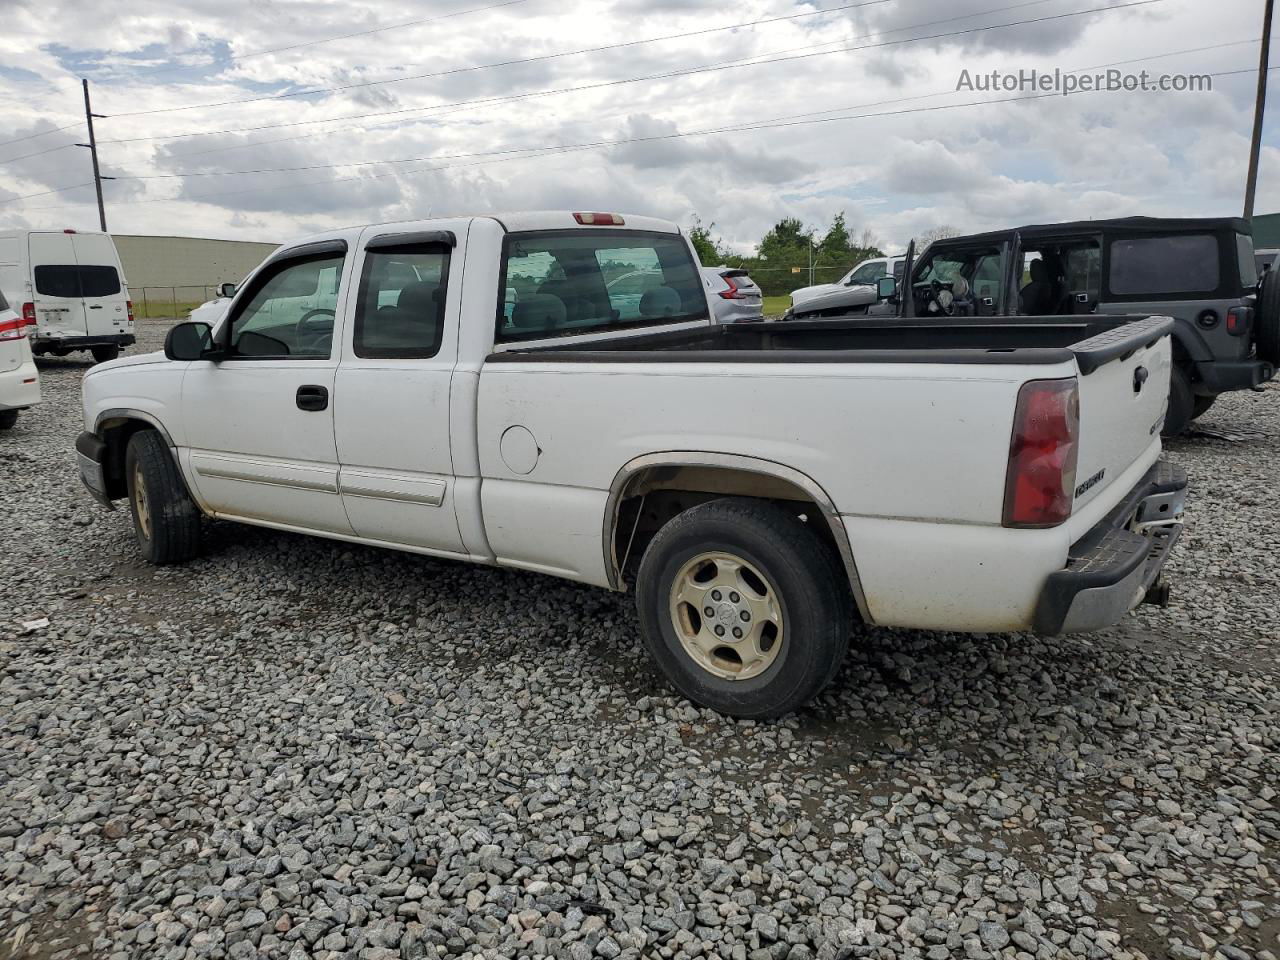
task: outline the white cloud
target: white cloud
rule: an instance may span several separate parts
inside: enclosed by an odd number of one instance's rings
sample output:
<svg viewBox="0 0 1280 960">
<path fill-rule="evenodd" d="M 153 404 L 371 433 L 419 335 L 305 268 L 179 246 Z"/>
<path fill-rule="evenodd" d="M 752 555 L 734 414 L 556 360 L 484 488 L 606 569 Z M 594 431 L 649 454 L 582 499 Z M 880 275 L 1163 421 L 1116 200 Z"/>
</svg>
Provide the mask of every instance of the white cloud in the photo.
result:
<svg viewBox="0 0 1280 960">
<path fill-rule="evenodd" d="M 1088 67 L 1252 37 L 1258 14 L 1254 0 L 1221 0 L 1213 9 L 1185 0 L 931 40 L 896 41 L 1084 9 L 1079 0 L 1017 5 L 990 0 L 897 0 L 759 26 L 481 70 L 468 67 L 845 6 L 838 1 L 745 0 L 731 10 L 707 0 L 650 0 L 644 4 L 541 0 L 325 43 L 311 42 L 482 5 L 484 0 L 445 0 L 427 10 L 411 0 L 317 0 L 285 5 L 246 0 L 131 0 L 90 6 L 73 0 L 8 0 L 1 42 L 0 142 L 81 120 L 79 76 L 90 76 L 97 111 L 102 147 L 104 171 L 122 178 L 198 172 L 188 179 L 122 179 L 106 184 L 110 225 L 121 232 L 176 233 L 275 240 L 336 224 L 446 213 L 545 207 L 590 207 L 652 213 L 688 223 L 695 212 L 732 246 L 745 251 L 777 219 L 795 215 L 822 229 L 843 209 L 855 231 L 870 228 L 890 247 L 942 222 L 973 231 L 1032 221 L 1123 214 L 1231 214 L 1240 208 L 1252 103 L 1252 77 L 1220 77 L 1212 94 L 1105 94 L 939 109 L 985 97 L 954 92 L 959 70 Z M 0 147 L 0 224 L 94 226 L 91 189 L 6 203 L 8 199 L 89 180 L 87 151 L 73 147 L 10 163 L 10 158 L 85 138 L 81 127 Z M 759 124 L 801 114 L 851 119 L 631 143 L 610 149 L 531 157 L 504 151 Z M 1248 67 L 1257 47 L 1245 45 L 1132 64 L 1128 69 L 1210 72 Z M 1267 132 L 1258 209 L 1280 208 L 1280 137 Z M 177 139 L 143 139 L 395 110 L 394 116 Z M 397 79 L 319 95 L 129 116 L 121 114 Z M 626 79 L 752 58 L 781 62 L 632 83 Z M 428 158 L 430 162 L 350 166 L 357 161 Z M 241 172 L 332 165 L 348 166 L 278 173 Z M 258 56 L 259 50 L 313 44 Z"/>
</svg>

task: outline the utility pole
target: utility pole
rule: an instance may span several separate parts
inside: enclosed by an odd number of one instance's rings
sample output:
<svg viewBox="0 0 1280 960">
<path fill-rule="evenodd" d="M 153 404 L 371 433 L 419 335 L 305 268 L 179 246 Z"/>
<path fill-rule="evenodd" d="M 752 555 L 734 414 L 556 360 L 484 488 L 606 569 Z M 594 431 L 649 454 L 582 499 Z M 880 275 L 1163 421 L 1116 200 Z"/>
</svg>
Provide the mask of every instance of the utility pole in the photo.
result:
<svg viewBox="0 0 1280 960">
<path fill-rule="evenodd" d="M 1244 204 L 1244 216 L 1247 220 L 1253 216 L 1263 124 L 1263 119 L 1269 70 L 1269 56 L 1274 0 L 1265 0 L 1262 36 L 1254 121 Z"/>
<path fill-rule="evenodd" d="M 87 79 L 82 79 L 85 110 L 89 143 L 76 145 L 90 149 L 101 231 L 105 233 L 107 229 L 102 189 L 102 180 L 115 178 L 104 178 L 100 175 L 100 171 L 93 122 L 95 117 L 104 118 L 103 116 L 92 113 L 91 109 L 89 89 L 89 83 Z"/>
</svg>

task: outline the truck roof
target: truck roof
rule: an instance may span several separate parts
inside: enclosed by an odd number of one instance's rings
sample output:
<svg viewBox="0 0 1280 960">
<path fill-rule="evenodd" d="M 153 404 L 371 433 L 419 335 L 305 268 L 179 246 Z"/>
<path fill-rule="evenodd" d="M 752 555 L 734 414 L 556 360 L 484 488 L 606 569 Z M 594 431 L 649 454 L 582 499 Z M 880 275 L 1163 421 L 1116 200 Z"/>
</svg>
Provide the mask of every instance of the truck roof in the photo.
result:
<svg viewBox="0 0 1280 960">
<path fill-rule="evenodd" d="M 1055 236 L 1064 234 L 1097 232 L 1101 230 L 1142 234 L 1160 231 L 1187 232 L 1228 229 L 1248 235 L 1252 233 L 1248 220 L 1238 217 L 1194 218 L 1166 218 L 1135 216 L 1131 217 L 1028 225 L 961 236 L 935 241 L 935 245 L 941 246 L 987 239 L 996 240 L 1017 231 L 1023 237 Z"/>
</svg>

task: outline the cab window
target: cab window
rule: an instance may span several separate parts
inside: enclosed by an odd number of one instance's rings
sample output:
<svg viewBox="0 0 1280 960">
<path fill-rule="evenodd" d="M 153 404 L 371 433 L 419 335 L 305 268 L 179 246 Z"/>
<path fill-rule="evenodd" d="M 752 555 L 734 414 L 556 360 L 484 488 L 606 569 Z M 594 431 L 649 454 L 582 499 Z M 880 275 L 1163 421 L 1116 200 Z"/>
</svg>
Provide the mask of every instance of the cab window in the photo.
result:
<svg viewBox="0 0 1280 960">
<path fill-rule="evenodd" d="M 344 258 L 343 254 L 321 254 L 280 263 L 254 281 L 254 290 L 232 319 L 231 346 L 234 355 L 244 358 L 302 359 L 326 359 L 330 357 L 339 286 Z"/>
<path fill-rule="evenodd" d="M 520 233 L 507 236 L 504 247 L 496 337 L 498 342 L 535 339 L 638 325 L 656 325 L 708 319 L 707 304 L 702 278 L 684 240 L 679 235 L 617 230 L 575 230 Z"/>
<path fill-rule="evenodd" d="M 888 275 L 884 261 L 874 261 L 860 265 L 850 276 L 848 284 L 874 284 L 880 277 Z"/>
<path fill-rule="evenodd" d="M 356 313 L 353 345 L 356 356 L 364 358 L 428 358 L 436 355 L 441 345 L 450 256 L 450 248 L 442 243 L 367 250 Z"/>
</svg>

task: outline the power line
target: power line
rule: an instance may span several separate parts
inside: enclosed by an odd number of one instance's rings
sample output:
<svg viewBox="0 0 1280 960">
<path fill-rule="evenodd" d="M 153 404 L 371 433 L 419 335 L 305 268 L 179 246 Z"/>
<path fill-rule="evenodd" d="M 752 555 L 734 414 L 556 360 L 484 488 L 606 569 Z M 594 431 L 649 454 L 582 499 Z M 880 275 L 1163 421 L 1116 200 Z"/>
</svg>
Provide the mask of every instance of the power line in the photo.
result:
<svg viewBox="0 0 1280 960">
<path fill-rule="evenodd" d="M 1053 92 L 842 116 L 822 117 L 816 115 L 869 106 L 888 105 L 956 93 L 949 90 L 852 106 L 782 116 L 766 121 L 753 121 L 707 129 L 606 140 L 440 156 L 419 159 L 450 159 L 485 158 L 477 162 L 426 167 L 365 176 L 335 178 L 296 184 L 263 186 L 184 197 L 149 198 L 119 202 L 122 206 L 146 203 L 191 202 L 220 197 L 359 181 L 364 182 L 405 174 L 425 173 L 523 159 L 529 159 L 650 142 L 864 119 L 921 113 L 1059 97 L 1059 93 Z M 1071 69 L 1065 73 L 1075 73 L 1256 42 L 1258 40 L 1240 40 Z M 86 183 L 0 201 L 6 203 L 93 185 Z M 1255 73 L 1253 68 L 1205 73 L 1214 78 Z M 283 170 L 238 171 L 241 175 L 268 172 L 287 172 Z M 36 210 L 74 209 L 66 206 L 32 208 Z M 418 159 L 405 159 L 386 163 L 418 162 Z M 153 179 L 149 177 L 121 177 L 117 179 Z M 164 178 L 187 176 L 175 174 L 160 176 Z M 1105 92 L 1100 89 L 1081 93 Z M 290 171 L 314 168 L 289 168 Z M 330 168 L 344 165 L 322 165 Z"/>
<path fill-rule="evenodd" d="M 78 145 L 74 143 L 68 143 L 19 156 L 0 159 L 0 164 L 14 163 L 19 161 L 36 157 L 66 149 Z"/>
<path fill-rule="evenodd" d="M 336 93 L 387 84 L 442 77 L 451 77 L 457 74 L 532 63 L 610 50 L 699 36 L 763 24 L 805 18 L 865 6 L 892 3 L 892 0 L 860 0 L 859 3 L 852 3 L 825 9 L 755 20 L 745 23 L 735 23 L 722 27 L 709 27 L 662 37 L 653 37 L 648 40 L 630 40 L 602 46 L 584 47 L 580 50 L 571 50 L 510 60 L 498 60 L 493 63 L 476 64 L 471 67 L 456 67 L 431 73 L 417 73 L 407 77 L 391 77 L 377 81 L 362 81 L 358 83 L 346 83 L 333 87 L 315 87 L 310 90 L 300 90 L 254 97 L 243 97 L 237 100 L 221 100 L 196 104 L 185 104 L 178 106 L 164 106 L 150 110 L 133 110 L 128 113 L 117 113 L 110 116 L 142 116 L 186 110 L 243 104 L 257 104 L 270 100 L 288 100 L 297 97 L 314 96 L 318 93 Z"/>
<path fill-rule="evenodd" d="M 191 176 L 217 176 L 251 174 L 273 172 L 296 172 L 306 170 L 430 161 L 432 157 L 416 157 L 390 160 L 351 161 L 339 163 L 310 165 L 297 167 L 225 171 L 197 171 L 122 178 L 120 179 L 170 179 Z M 1137 0 L 1132 3 L 1055 15 L 978 28 L 971 28 L 946 34 L 936 34 L 929 37 L 889 41 L 836 51 L 827 51 L 809 56 L 861 50 L 869 48 L 970 33 L 976 30 L 985 30 L 1032 23 L 1036 23 L 1133 6 L 1162 2 L 1164 0 Z M 741 66 L 750 66 L 769 61 L 755 61 Z M 608 85 L 618 81 L 607 81 L 602 85 Z"/>
<path fill-rule="evenodd" d="M 0 203 L 10 203 L 42 196 L 71 191 L 71 190 L 94 186 L 94 182 L 89 182 L 55 188 L 48 190 L 27 195 L 4 198 Z"/>
<path fill-rule="evenodd" d="M 0 147 L 6 146 L 14 143 L 23 142 L 32 139 L 75 128 L 79 126 L 78 122 L 63 126 L 19 137 L 4 141 L 0 141 Z"/>
<path fill-rule="evenodd" d="M 270 101 L 336 92 L 421 79 L 436 78 L 495 68 L 541 62 L 567 57 L 693 37 L 743 28 L 828 14 L 850 9 L 887 3 L 894 0 L 861 0 L 832 8 L 773 17 L 645 39 L 628 41 L 574 50 L 467 66 L 420 74 L 320 88 L 254 97 L 111 114 L 116 118 Z M 1049 0 L 1035 0 L 1042 3 Z"/>
<path fill-rule="evenodd" d="M 835 50 L 816 50 L 816 47 L 831 46 L 831 42 L 775 52 L 787 55 L 775 56 L 771 54 L 739 60 L 727 61 L 659 73 L 512 95 L 493 96 L 433 105 L 328 118 L 267 124 L 250 127 L 104 140 L 103 144 L 180 139 L 238 133 L 414 113 L 419 114 L 469 106 L 488 105 L 618 86 L 798 60 L 970 34 L 986 30 L 1044 22 L 1162 2 L 1166 0 L 1132 0 L 1132 2 L 1043 17 L 916 37 L 843 47 Z M 1051 0 L 1028 0 L 1023 2 L 967 15 L 923 22 L 870 35 L 879 36 L 1042 4 Z M 796 50 L 816 52 L 792 54 Z"/>
</svg>

